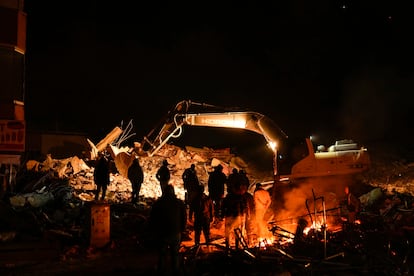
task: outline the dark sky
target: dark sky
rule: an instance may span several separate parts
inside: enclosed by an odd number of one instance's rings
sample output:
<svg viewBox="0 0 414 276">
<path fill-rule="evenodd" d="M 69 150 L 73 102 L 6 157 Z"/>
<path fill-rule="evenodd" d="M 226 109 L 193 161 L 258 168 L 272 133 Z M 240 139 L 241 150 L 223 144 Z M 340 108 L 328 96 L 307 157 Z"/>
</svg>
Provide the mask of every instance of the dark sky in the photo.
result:
<svg viewBox="0 0 414 276">
<path fill-rule="evenodd" d="M 339 1 L 335 0 L 249 1 L 153 1 L 25 0 L 27 16 L 26 118 L 30 128 L 82 132 L 101 137 L 117 125 L 133 119 L 137 137 L 143 137 L 178 101 L 186 99 L 223 106 L 243 107 L 266 115 L 271 118 L 290 135 L 303 136 L 317 133 L 330 135 L 333 140 L 340 138 L 353 138 L 365 141 L 411 137 L 406 141 L 411 141 L 414 133 L 411 121 L 414 103 L 411 95 L 414 88 L 412 22 L 408 7 L 401 5 L 406 1 Z"/>
</svg>

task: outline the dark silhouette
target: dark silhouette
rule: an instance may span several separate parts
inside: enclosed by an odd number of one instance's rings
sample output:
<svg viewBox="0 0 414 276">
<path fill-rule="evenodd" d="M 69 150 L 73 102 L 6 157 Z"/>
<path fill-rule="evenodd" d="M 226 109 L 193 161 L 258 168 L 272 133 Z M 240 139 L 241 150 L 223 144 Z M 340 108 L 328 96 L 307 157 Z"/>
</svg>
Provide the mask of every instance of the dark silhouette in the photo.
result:
<svg viewBox="0 0 414 276">
<path fill-rule="evenodd" d="M 161 167 L 158 170 L 156 174 L 156 177 L 157 179 L 160 183 L 160 185 L 162 193 L 164 193 L 165 189 L 169 184 L 170 176 L 170 171 L 168 167 L 168 162 L 167 160 L 163 160 Z"/>
<path fill-rule="evenodd" d="M 239 170 L 239 184 L 241 189 L 248 189 L 250 185 L 250 181 L 247 175 L 245 170 Z"/>
<path fill-rule="evenodd" d="M 245 228 L 247 237 L 247 241 L 250 245 L 254 245 L 256 242 L 257 234 L 257 230 L 255 216 L 255 204 L 253 195 L 248 192 L 248 186 L 242 184 L 240 188 L 241 194 L 246 206 L 245 215 Z"/>
<path fill-rule="evenodd" d="M 214 208 L 214 215 L 216 219 L 221 219 L 222 215 L 221 214 L 221 207 L 224 196 L 224 188 L 226 181 L 227 183 L 227 178 L 226 176 L 223 172 L 223 168 L 219 163 L 219 165 L 215 167 L 214 171 L 209 174 L 208 183 L 208 190 L 210 198 L 213 200 Z"/>
<path fill-rule="evenodd" d="M 144 179 L 144 174 L 139 162 L 138 157 L 136 155 L 132 163 L 128 169 L 128 179 L 130 180 L 132 187 L 132 195 L 131 202 L 135 204 L 138 200 L 141 187 L 142 184 Z"/>
<path fill-rule="evenodd" d="M 347 219 L 348 223 L 353 224 L 354 224 L 359 214 L 361 206 L 361 202 L 360 201 L 350 190 L 349 186 L 345 186 L 345 203 L 346 209 L 348 213 L 347 215 Z"/>
<path fill-rule="evenodd" d="M 298 249 L 302 248 L 302 250 L 306 242 L 306 237 L 304 231 L 308 225 L 308 222 L 303 218 L 299 218 L 298 222 L 297 223 L 297 227 L 295 232 L 294 241 L 294 248 Z"/>
<path fill-rule="evenodd" d="M 204 186 L 199 185 L 194 199 L 191 203 L 189 213 L 189 218 L 192 222 L 194 215 L 194 225 L 195 241 L 195 245 L 199 245 L 200 241 L 201 232 L 203 232 L 206 244 L 210 242 L 210 225 L 213 220 L 213 202 L 211 198 L 204 193 Z"/>
<path fill-rule="evenodd" d="M 222 205 L 222 213 L 224 217 L 225 223 L 225 242 L 226 248 L 229 248 L 231 243 L 232 235 L 234 235 L 234 230 L 239 228 L 241 233 L 243 233 L 245 229 L 244 230 L 245 224 L 245 216 L 247 207 L 246 202 L 241 194 L 234 193 L 229 191 L 224 199 Z M 239 249 L 240 242 L 235 236 L 235 247 Z"/>
<path fill-rule="evenodd" d="M 167 185 L 162 196 L 153 204 L 150 214 L 149 222 L 152 232 L 155 236 L 155 242 L 159 251 L 159 255 L 157 271 L 159 275 L 165 275 L 169 271 L 167 263 L 170 258 L 170 266 L 174 275 L 178 275 L 180 271 L 179 250 L 182 239 L 182 233 L 185 229 L 187 220 L 186 209 L 184 202 L 176 197 L 173 185 Z"/>
<path fill-rule="evenodd" d="M 95 194 L 95 200 L 98 200 L 100 192 L 102 192 L 101 196 L 101 200 L 104 200 L 106 195 L 107 186 L 109 185 L 110 181 L 110 176 L 109 163 L 104 153 L 99 153 L 98 159 L 96 165 L 95 164 L 94 177 L 94 181 L 97 187 Z"/>
<path fill-rule="evenodd" d="M 184 188 L 186 191 L 185 197 L 186 201 L 186 204 L 191 205 L 191 203 L 197 194 L 198 192 L 199 181 L 198 178 L 195 168 L 195 164 L 191 164 L 190 168 L 185 169 L 182 175 L 183 185 L 184 183 Z"/>
<path fill-rule="evenodd" d="M 227 178 L 227 192 L 230 192 L 237 193 L 240 185 L 239 170 L 238 172 L 237 168 L 233 168 L 232 171 L 233 172 L 229 174 Z"/>
</svg>

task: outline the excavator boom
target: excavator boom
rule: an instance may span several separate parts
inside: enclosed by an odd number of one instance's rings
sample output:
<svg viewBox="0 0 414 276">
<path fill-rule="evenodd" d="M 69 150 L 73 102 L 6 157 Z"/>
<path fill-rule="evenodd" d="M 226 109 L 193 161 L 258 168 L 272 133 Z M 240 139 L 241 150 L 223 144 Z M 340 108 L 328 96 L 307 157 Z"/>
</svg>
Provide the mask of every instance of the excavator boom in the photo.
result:
<svg viewBox="0 0 414 276">
<path fill-rule="evenodd" d="M 222 108 L 207 104 L 188 101 L 181 101 L 163 118 L 159 125 L 152 130 L 143 140 L 141 144 L 143 150 L 148 156 L 152 156 L 156 154 L 160 148 L 172 138 L 178 138 L 182 133 L 184 125 L 195 126 L 229 128 L 243 129 L 257 133 L 263 136 L 274 155 L 274 165 L 273 167 L 275 179 L 282 177 L 291 179 L 344 174 L 353 174 L 365 171 L 369 168 L 370 164 L 369 156 L 365 148 L 358 148 L 356 144 L 347 140 L 338 141 L 338 143 L 325 152 L 315 151 L 309 137 L 305 142 L 295 146 L 290 153 L 285 149 L 283 154 L 280 154 L 280 145 L 285 146 L 288 137 L 271 119 L 260 113 L 249 111 L 231 111 L 227 108 Z M 201 109 L 196 112 L 190 111 L 190 107 L 195 107 Z M 287 153 L 283 159 L 279 160 L 278 155 L 282 156 Z"/>
<path fill-rule="evenodd" d="M 249 111 L 240 111 L 228 112 L 230 111 L 218 112 L 189 113 L 189 106 L 194 105 L 212 109 L 215 106 L 187 101 L 182 101 L 169 113 L 159 131 L 153 130 L 146 136 L 141 144 L 149 156 L 153 156 L 162 146 L 172 138 L 178 138 L 182 133 L 182 125 L 210 127 L 229 128 L 243 129 L 258 133 L 265 138 L 270 148 L 276 153 L 278 142 L 281 138 L 287 138 L 287 136 L 271 119 L 260 113 Z M 157 135 L 153 138 L 151 138 L 155 132 Z"/>
</svg>

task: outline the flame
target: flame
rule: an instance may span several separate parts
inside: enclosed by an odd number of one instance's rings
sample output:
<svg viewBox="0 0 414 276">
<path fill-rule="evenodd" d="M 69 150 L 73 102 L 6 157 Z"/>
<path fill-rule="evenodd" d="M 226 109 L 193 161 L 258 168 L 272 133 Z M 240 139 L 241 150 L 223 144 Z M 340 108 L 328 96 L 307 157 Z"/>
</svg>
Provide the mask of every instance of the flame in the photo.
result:
<svg viewBox="0 0 414 276">
<path fill-rule="evenodd" d="M 306 227 L 303 232 L 305 235 L 309 235 L 310 230 L 323 231 L 323 227 L 324 227 L 323 223 L 314 221 L 311 226 Z M 328 224 L 325 224 L 326 229 L 328 228 Z"/>
<path fill-rule="evenodd" d="M 258 242 L 257 247 L 259 247 L 261 249 L 266 250 L 266 248 L 271 246 L 273 245 L 275 241 L 274 237 L 260 237 L 259 239 L 258 237 Z"/>
</svg>

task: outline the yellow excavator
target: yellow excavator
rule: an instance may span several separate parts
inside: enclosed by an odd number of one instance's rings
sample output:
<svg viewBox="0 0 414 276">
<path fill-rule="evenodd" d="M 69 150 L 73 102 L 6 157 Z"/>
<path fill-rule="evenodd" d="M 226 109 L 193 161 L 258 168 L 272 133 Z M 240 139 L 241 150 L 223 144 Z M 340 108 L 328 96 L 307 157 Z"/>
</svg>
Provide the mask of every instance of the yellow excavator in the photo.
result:
<svg viewBox="0 0 414 276">
<path fill-rule="evenodd" d="M 193 126 L 228 128 L 242 129 L 254 132 L 263 136 L 274 156 L 273 165 L 273 173 L 276 180 L 291 180 L 315 177 L 358 174 L 368 170 L 370 166 L 370 159 L 366 147 L 360 147 L 351 140 L 343 140 L 337 141 L 327 149 L 321 146 L 315 149 L 311 137 L 308 137 L 288 148 L 286 145 L 289 144 L 288 137 L 282 129 L 272 120 L 261 113 L 250 111 L 243 111 L 219 107 L 213 105 L 185 100 L 180 102 L 168 112 L 161 122 L 144 137 L 141 143 L 143 151 L 149 156 L 153 156 L 166 143 L 172 138 L 177 138 L 181 136 L 184 125 Z"/>
</svg>

